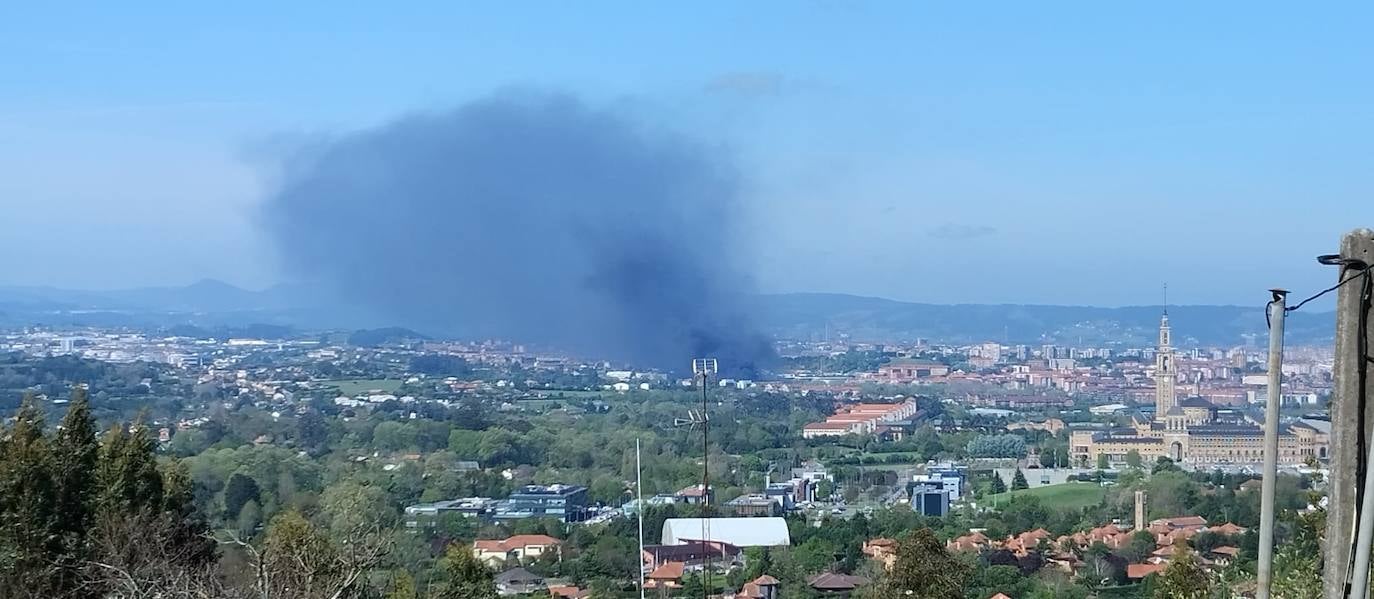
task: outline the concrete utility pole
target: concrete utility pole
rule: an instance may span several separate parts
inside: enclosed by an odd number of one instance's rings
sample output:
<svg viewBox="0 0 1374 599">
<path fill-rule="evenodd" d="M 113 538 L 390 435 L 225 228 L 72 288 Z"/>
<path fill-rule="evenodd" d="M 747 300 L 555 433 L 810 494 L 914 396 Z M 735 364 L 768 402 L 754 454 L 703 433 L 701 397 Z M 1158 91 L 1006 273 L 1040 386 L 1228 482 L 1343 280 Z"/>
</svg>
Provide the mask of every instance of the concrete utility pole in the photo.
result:
<svg viewBox="0 0 1374 599">
<path fill-rule="evenodd" d="M 641 563 L 639 565 L 639 581 L 640 599 L 645 599 L 645 570 L 642 562 L 644 549 L 644 516 L 645 506 L 642 496 L 642 479 L 641 448 L 640 439 L 636 438 L 636 498 L 638 526 L 638 538 Z"/>
<path fill-rule="evenodd" d="M 1287 290 L 1273 289 L 1271 302 L 1267 305 L 1270 337 L 1267 373 L 1268 378 L 1264 440 L 1261 509 L 1257 572 L 1257 599 L 1269 599 L 1271 583 L 1273 556 L 1273 541 L 1275 510 L 1274 503 L 1278 457 L 1278 438 L 1280 414 L 1282 366 Z"/>
<path fill-rule="evenodd" d="M 1324 550 L 1323 599 L 1339 599 L 1347 596 L 1352 546 L 1357 533 L 1355 519 L 1358 478 L 1357 465 L 1365 456 L 1359 454 L 1361 430 L 1366 436 L 1362 443 L 1369 443 L 1368 434 L 1374 431 L 1374 381 L 1360 389 L 1364 357 L 1359 352 L 1374 347 L 1374 319 L 1363 317 L 1362 285 L 1359 281 L 1340 286 L 1338 291 L 1337 306 L 1333 396 L 1330 408 L 1331 427 L 1326 540 Z M 1340 280 L 1359 275 L 1360 264 L 1374 264 L 1374 230 L 1358 229 L 1343 236 L 1339 256 L 1345 261 L 1340 270 Z M 1361 404 L 1367 406 L 1360 422 Z"/>
</svg>

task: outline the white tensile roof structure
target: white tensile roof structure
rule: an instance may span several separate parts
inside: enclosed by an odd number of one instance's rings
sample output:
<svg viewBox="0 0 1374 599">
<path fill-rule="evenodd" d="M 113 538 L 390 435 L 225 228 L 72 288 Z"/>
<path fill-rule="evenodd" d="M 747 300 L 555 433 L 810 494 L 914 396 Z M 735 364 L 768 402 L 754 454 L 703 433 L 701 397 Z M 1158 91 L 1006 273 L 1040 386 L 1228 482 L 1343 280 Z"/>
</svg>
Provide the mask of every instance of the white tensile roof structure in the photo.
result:
<svg viewBox="0 0 1374 599">
<path fill-rule="evenodd" d="M 790 546 L 790 536 L 786 522 L 782 517 L 732 517 L 730 518 L 711 518 L 709 524 L 709 539 L 703 539 L 703 518 L 677 518 L 667 519 L 663 526 L 661 543 L 665 545 L 679 545 L 694 541 L 704 540 L 728 543 L 738 547 Z"/>
</svg>

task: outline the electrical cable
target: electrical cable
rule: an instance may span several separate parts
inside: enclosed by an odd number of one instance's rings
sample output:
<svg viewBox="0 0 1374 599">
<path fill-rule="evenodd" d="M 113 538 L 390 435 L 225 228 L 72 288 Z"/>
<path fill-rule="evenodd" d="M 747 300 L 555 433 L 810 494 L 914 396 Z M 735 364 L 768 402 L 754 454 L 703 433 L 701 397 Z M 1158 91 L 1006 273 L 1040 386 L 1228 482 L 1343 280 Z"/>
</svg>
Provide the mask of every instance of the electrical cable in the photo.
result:
<svg viewBox="0 0 1374 599">
<path fill-rule="evenodd" d="M 1355 497 L 1352 530 L 1358 530 L 1362 518 L 1374 516 L 1361 513 L 1364 497 L 1365 480 L 1369 475 L 1367 459 L 1368 444 L 1366 424 L 1369 364 L 1374 360 L 1369 354 L 1368 341 L 1370 314 L 1374 302 L 1374 264 L 1368 264 L 1361 260 L 1331 254 L 1319 256 L 1316 260 L 1323 265 L 1341 266 L 1341 273 L 1336 284 L 1322 290 L 1285 309 L 1285 313 L 1298 310 L 1308 303 L 1342 287 L 1355 280 L 1360 280 L 1359 309 L 1357 321 L 1356 352 L 1359 357 L 1356 366 L 1357 388 L 1356 417 L 1357 421 L 1356 448 Z M 1344 596 L 1350 595 L 1357 541 L 1356 535 L 1351 534 L 1349 555 L 1345 573 Z M 1271 327 L 1269 311 L 1276 299 L 1265 305 L 1266 327 Z"/>
<path fill-rule="evenodd" d="M 1348 278 L 1342 278 L 1338 283 L 1319 292 L 1291 306 L 1286 307 L 1287 312 L 1295 311 L 1307 303 L 1338 289 L 1348 283 L 1356 279 L 1361 275 L 1368 275 L 1374 264 L 1365 265 L 1362 261 L 1341 258 L 1337 256 L 1325 255 L 1319 257 L 1318 261 L 1324 264 L 1347 266 L 1360 264 L 1358 271 Z M 1342 277 L 1347 273 L 1343 270 Z"/>
</svg>

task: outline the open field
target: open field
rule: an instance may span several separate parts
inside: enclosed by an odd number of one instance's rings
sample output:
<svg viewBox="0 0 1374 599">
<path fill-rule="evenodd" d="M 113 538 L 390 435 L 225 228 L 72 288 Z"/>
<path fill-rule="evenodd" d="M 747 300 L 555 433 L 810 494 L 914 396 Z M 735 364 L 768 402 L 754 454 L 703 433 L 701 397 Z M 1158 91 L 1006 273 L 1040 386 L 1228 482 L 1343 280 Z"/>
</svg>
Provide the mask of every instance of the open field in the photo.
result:
<svg viewBox="0 0 1374 599">
<path fill-rule="evenodd" d="M 1095 483 L 1083 482 L 1069 482 L 1059 484 L 1036 487 L 989 496 L 982 499 L 979 504 L 986 503 L 993 504 L 1004 503 L 1014 496 L 1034 496 L 1040 498 L 1045 505 L 1062 509 L 1078 509 L 1094 505 L 1100 502 L 1105 495 L 1106 489 Z"/>
</svg>

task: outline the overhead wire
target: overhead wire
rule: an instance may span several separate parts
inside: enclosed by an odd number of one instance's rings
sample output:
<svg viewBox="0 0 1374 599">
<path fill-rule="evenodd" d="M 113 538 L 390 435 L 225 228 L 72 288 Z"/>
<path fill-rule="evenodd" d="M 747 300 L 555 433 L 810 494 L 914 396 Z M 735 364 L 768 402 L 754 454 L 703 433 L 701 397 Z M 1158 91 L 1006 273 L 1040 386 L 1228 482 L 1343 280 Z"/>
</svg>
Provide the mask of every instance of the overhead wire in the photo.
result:
<svg viewBox="0 0 1374 599">
<path fill-rule="evenodd" d="M 1291 306 L 1285 307 L 1285 313 L 1298 310 L 1308 303 L 1339 289 L 1353 281 L 1361 281 L 1357 322 L 1356 353 L 1359 357 L 1356 364 L 1357 391 L 1356 412 L 1356 458 L 1354 515 L 1352 529 L 1358 529 L 1361 519 L 1372 515 L 1362 514 L 1365 480 L 1369 475 L 1367 459 L 1368 444 L 1366 424 L 1368 380 L 1368 366 L 1374 359 L 1369 355 L 1368 340 L 1370 311 L 1374 304 L 1374 264 L 1368 264 L 1361 260 L 1332 255 L 1322 255 L 1317 258 L 1321 264 L 1341 266 L 1341 272 L 1337 283 L 1318 292 Z M 1349 594 L 1354 567 L 1357 539 L 1352 533 L 1350 551 L 1346 567 L 1345 594 Z M 1276 299 L 1266 304 L 1266 324 L 1270 325 L 1270 310 Z"/>
</svg>

